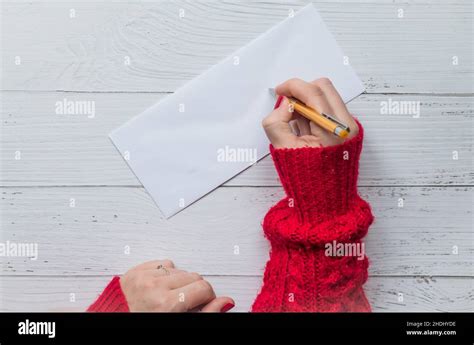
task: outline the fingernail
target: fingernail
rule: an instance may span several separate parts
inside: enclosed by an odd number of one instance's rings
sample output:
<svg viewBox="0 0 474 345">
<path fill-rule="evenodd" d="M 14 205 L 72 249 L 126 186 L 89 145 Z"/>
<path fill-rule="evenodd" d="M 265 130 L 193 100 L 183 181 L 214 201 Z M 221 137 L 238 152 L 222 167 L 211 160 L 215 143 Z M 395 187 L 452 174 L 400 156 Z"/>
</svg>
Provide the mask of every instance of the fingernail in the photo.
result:
<svg viewBox="0 0 474 345">
<path fill-rule="evenodd" d="M 233 308 L 234 308 L 235 305 L 231 303 L 229 303 L 225 305 L 221 310 L 222 313 L 224 313 L 228 311 Z"/>
<path fill-rule="evenodd" d="M 280 95 L 277 100 L 275 105 L 274 108 L 275 109 L 279 108 L 282 103 L 283 103 L 284 97 Z"/>
</svg>

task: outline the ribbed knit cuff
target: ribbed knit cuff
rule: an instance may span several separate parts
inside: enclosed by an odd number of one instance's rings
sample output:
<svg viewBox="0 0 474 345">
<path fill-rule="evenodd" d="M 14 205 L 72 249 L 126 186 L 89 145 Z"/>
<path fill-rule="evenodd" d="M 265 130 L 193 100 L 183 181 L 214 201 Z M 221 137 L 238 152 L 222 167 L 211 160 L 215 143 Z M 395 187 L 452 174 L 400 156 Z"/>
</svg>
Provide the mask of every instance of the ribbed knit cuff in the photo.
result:
<svg viewBox="0 0 474 345">
<path fill-rule="evenodd" d="M 364 130 L 360 122 L 356 119 L 359 130 L 358 134 L 354 137 L 337 146 L 325 147 L 311 147 L 291 149 L 286 148 L 278 149 L 270 147 L 271 153 L 282 184 L 288 197 L 282 200 L 269 211 L 264 220 L 264 230 L 271 243 L 278 244 L 318 245 L 322 246 L 326 243 L 334 240 L 344 242 L 354 241 L 363 237 L 373 220 L 369 205 L 358 196 L 357 185 L 359 162 L 364 134 Z M 282 217 L 286 218 L 284 222 L 280 221 Z"/>
<path fill-rule="evenodd" d="M 120 282 L 120 277 L 115 276 L 107 286 L 102 293 L 97 299 L 87 310 L 87 312 L 129 312 L 129 308 L 124 294 L 121 287 Z"/>
<path fill-rule="evenodd" d="M 363 128 L 360 123 L 356 120 L 359 130 L 356 136 L 339 145 L 327 147 L 285 148 L 275 149 L 272 145 L 270 148 L 272 156 L 282 184 L 291 203 L 305 221 L 320 222 L 331 218 L 347 211 L 357 196 L 357 184 L 359 161 L 364 133 Z"/>
</svg>

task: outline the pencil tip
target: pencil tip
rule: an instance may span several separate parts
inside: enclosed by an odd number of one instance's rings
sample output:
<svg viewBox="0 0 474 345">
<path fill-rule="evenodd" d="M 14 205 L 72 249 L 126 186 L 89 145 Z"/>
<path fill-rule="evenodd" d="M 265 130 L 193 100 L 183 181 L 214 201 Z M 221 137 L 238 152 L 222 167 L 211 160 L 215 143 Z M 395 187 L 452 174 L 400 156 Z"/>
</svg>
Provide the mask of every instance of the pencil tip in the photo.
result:
<svg viewBox="0 0 474 345">
<path fill-rule="evenodd" d="M 272 96 L 276 98 L 276 93 L 274 88 L 269 88 L 269 91 Z"/>
</svg>

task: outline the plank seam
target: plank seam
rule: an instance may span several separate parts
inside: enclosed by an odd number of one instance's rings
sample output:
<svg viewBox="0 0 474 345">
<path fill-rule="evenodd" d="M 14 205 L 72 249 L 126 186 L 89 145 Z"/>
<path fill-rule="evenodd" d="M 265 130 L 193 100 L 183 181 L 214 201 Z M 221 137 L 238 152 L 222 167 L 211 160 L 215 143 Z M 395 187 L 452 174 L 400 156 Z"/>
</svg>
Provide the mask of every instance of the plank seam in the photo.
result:
<svg viewBox="0 0 474 345">
<path fill-rule="evenodd" d="M 37 189 L 44 188 L 131 188 L 144 189 L 143 185 L 0 185 L 0 188 L 39 188 Z M 468 184 L 451 184 L 447 185 L 439 184 L 435 185 L 431 184 L 427 184 L 425 185 L 358 185 L 358 187 L 367 188 L 400 188 L 404 187 L 411 188 L 456 188 L 464 188 L 462 187 L 470 188 L 474 187 L 474 185 Z M 225 184 L 216 188 L 283 188 L 278 185 L 226 185 Z"/>
<path fill-rule="evenodd" d="M 118 274 L 111 274 L 75 275 L 61 275 L 53 274 L 23 275 L 5 275 L 1 274 L 0 277 L 5 278 L 36 278 L 40 277 L 47 278 L 89 278 L 112 277 Z M 372 278 L 417 278 L 424 279 L 422 278 L 437 279 L 435 278 L 449 279 L 453 278 L 460 279 L 474 279 L 474 275 L 471 276 L 467 275 L 369 275 L 369 279 Z M 207 277 L 246 277 L 263 278 L 263 272 L 262 275 L 257 275 L 233 274 L 229 275 L 215 274 L 209 274 L 203 273 L 202 276 Z"/>
<path fill-rule="evenodd" d="M 60 89 L 54 90 L 31 90 L 17 89 L 19 90 L 11 89 L 0 89 L 0 92 L 7 92 L 16 93 L 14 92 L 22 93 L 20 92 L 29 93 L 74 93 L 97 94 L 150 94 L 165 95 L 172 94 L 176 91 L 149 91 L 145 90 L 143 91 L 123 90 L 100 90 L 96 91 L 78 90 L 64 90 Z M 443 97 L 473 97 L 474 93 L 447 93 L 413 92 L 364 92 L 360 95 L 370 95 L 389 96 L 393 95 L 397 96 L 404 95 L 420 96 Z"/>
</svg>

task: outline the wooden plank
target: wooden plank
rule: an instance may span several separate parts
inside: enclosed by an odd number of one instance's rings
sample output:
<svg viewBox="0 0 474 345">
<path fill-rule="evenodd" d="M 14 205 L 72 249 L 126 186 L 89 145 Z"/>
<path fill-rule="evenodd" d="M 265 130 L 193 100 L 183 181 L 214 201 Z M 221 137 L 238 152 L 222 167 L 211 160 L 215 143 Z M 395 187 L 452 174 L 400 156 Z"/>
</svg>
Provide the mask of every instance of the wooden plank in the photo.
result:
<svg viewBox="0 0 474 345">
<path fill-rule="evenodd" d="M 374 311 L 379 312 L 472 312 L 474 306 L 473 297 L 473 278 L 417 277 L 370 277 L 365 286 L 365 290 Z M 24 311 L 80 311 L 85 310 L 102 290 L 111 278 L 110 276 L 92 277 L 52 277 L 36 276 L 10 277 L 2 277 L 2 282 L 0 286 L 0 311 Z M 245 312 L 249 310 L 260 288 L 262 280 L 260 276 L 210 276 L 205 277 L 213 286 L 217 295 L 227 295 L 233 297 L 236 302 L 233 312 Z"/>
<path fill-rule="evenodd" d="M 0 138 L 0 159 L 2 166 L 0 185 L 8 186 L 23 185 L 140 185 L 135 177 L 109 139 L 108 133 L 162 98 L 163 94 L 125 94 L 32 92 L 2 92 L 3 106 L 1 112 L 2 134 Z M 473 107 L 471 97 L 368 95 L 363 95 L 349 104 L 350 110 L 360 118 L 366 128 L 366 138 L 361 163 L 359 184 L 367 186 L 382 185 L 474 185 L 474 175 L 472 168 Z M 278 186 L 279 182 L 271 158 L 267 157 L 226 184 L 235 186 Z M 56 103 L 67 101 L 94 102 L 95 114 L 92 119 L 85 115 L 66 115 L 56 114 Z M 390 102 L 420 102 L 420 118 L 415 118 L 411 115 L 381 115 L 381 105 Z M 21 152 L 21 159 L 16 159 L 16 152 Z M 453 152 L 457 152 L 458 160 L 453 159 Z"/>
<path fill-rule="evenodd" d="M 221 187 L 169 220 L 165 220 L 147 193 L 141 188 L 107 187 L 12 188 L 1 190 L 2 228 L 0 232 L 0 241 L 5 242 L 38 244 L 38 260 L 33 260 L 23 257 L 2 257 L 2 274 L 75 275 L 108 274 L 124 273 L 131 266 L 148 260 L 172 258 L 178 266 L 207 275 L 261 275 L 268 256 L 268 244 L 262 233 L 261 222 L 268 209 L 283 196 L 281 188 Z M 407 275 L 472 276 L 473 261 L 472 230 L 472 187 L 360 187 L 360 194 L 371 203 L 376 219 L 367 238 L 365 250 L 371 261 L 370 275 Z M 69 207 L 73 198 L 76 207 Z M 404 207 L 398 207 L 402 198 Z"/>
<path fill-rule="evenodd" d="M 287 17 L 292 9 L 296 11 L 310 1 L 174 1 L 169 0 L 156 2 L 145 1 L 105 2 L 89 1 L 63 2 L 59 1 L 5 2 L 2 6 L 2 51 L 3 63 L 2 90 L 142 91 L 172 91 L 203 72 Z M 472 7 L 469 1 L 408 1 L 400 2 L 367 0 L 352 2 L 315 1 L 316 7 L 367 87 L 368 92 L 425 93 L 472 93 Z M 73 19 L 70 14 L 71 9 L 76 12 Z"/>
</svg>

